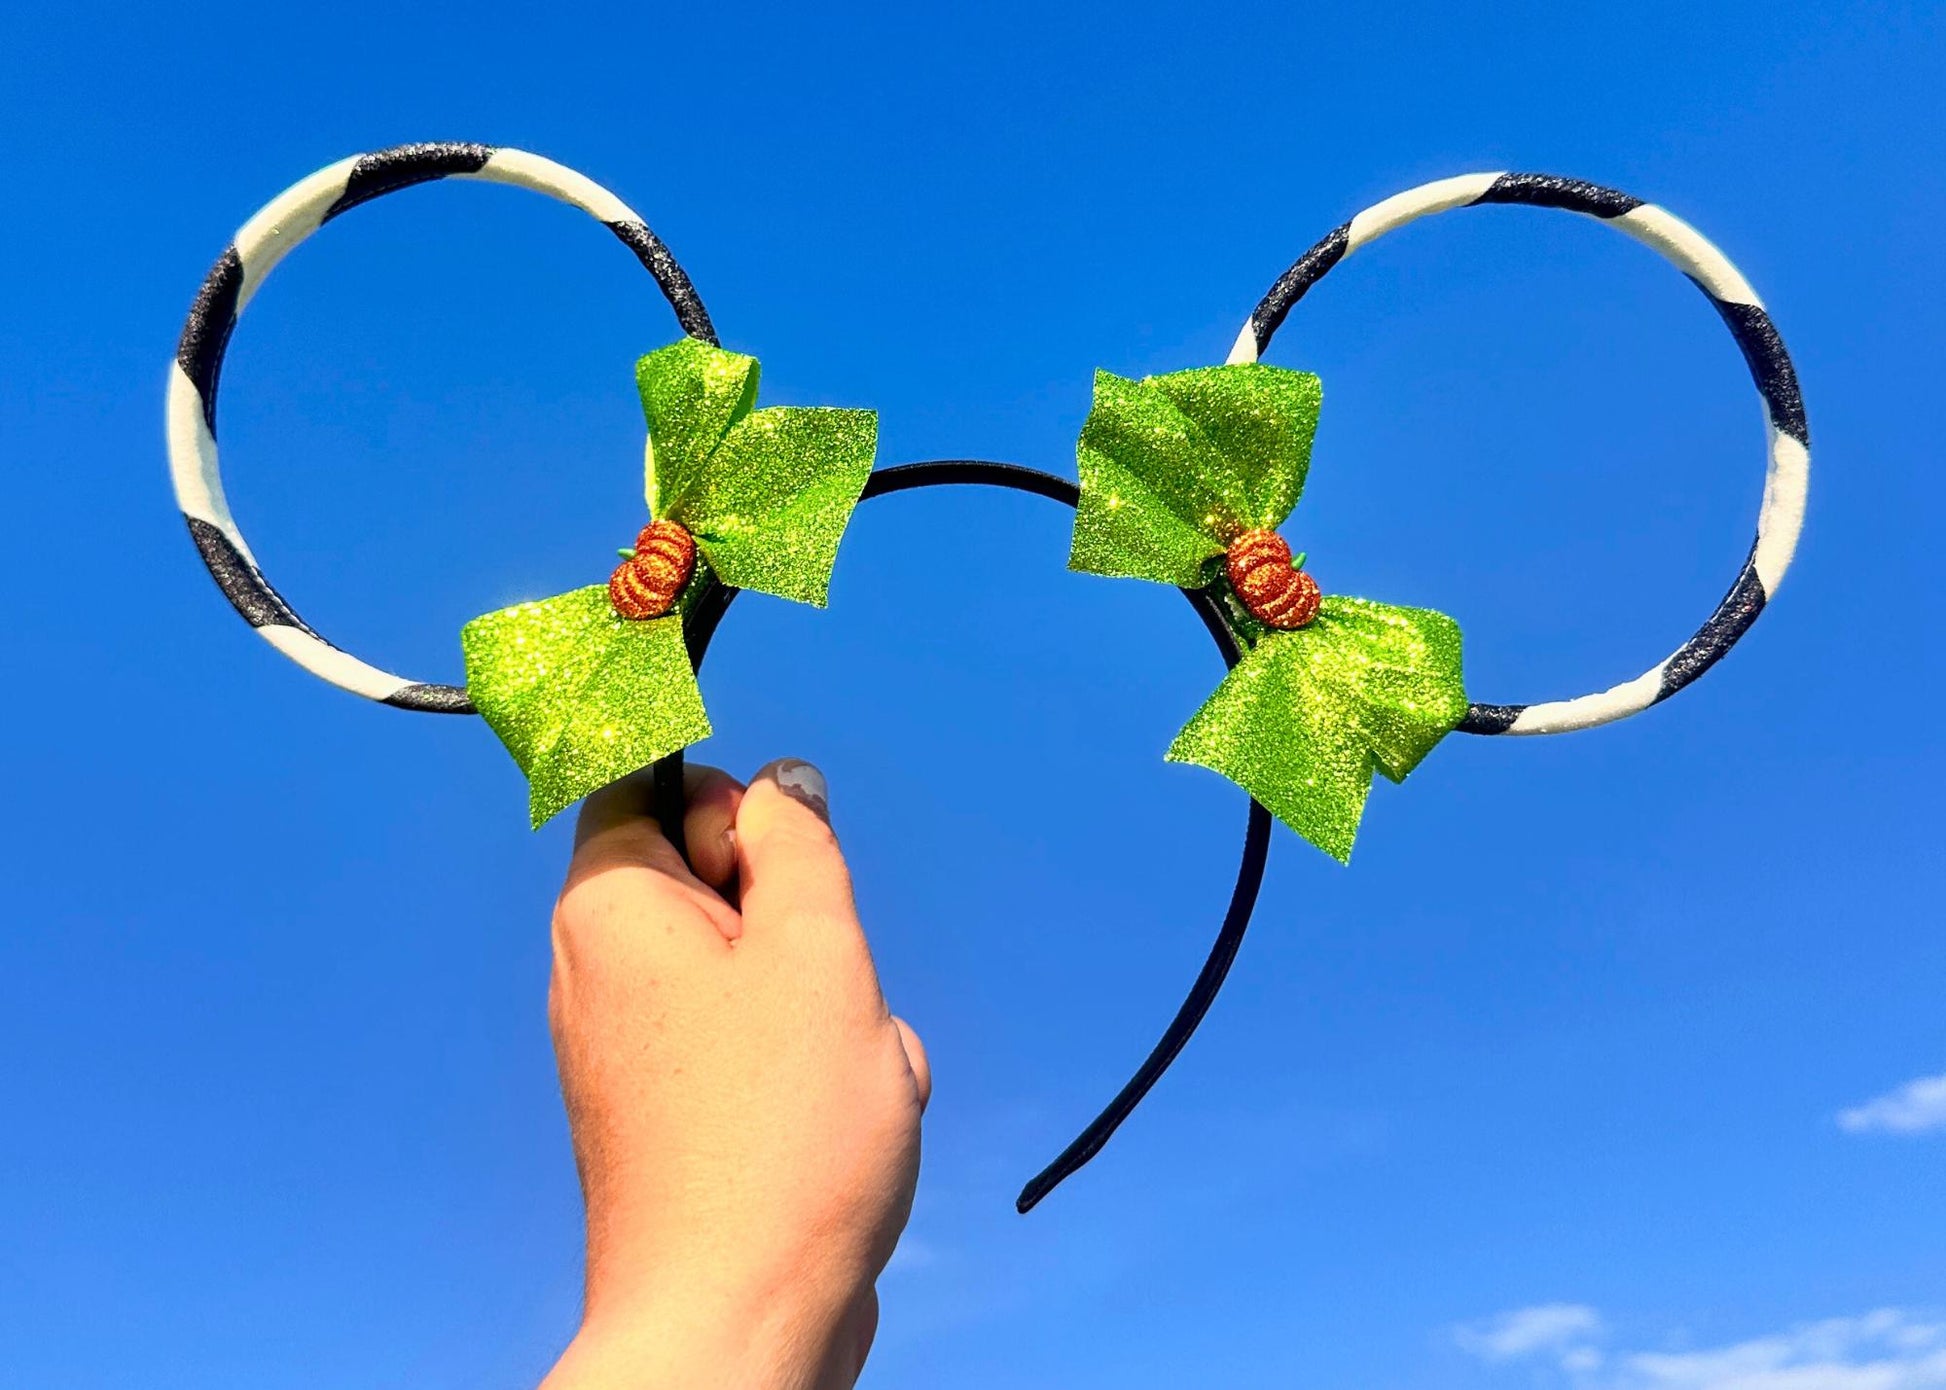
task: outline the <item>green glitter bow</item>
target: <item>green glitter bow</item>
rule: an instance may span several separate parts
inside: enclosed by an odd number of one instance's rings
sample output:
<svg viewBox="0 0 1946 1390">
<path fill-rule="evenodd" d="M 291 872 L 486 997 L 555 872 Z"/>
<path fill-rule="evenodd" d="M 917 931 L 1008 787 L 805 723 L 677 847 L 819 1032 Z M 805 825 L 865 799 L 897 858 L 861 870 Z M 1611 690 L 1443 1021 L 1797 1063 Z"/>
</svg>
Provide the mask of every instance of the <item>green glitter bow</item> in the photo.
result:
<svg viewBox="0 0 1946 1390">
<path fill-rule="evenodd" d="M 1169 746 L 1167 759 L 1207 766 L 1236 782 L 1293 830 L 1342 862 L 1348 861 L 1374 770 L 1400 782 L 1466 713 L 1459 628 L 1440 612 L 1327 595 L 1307 626 L 1281 631 L 1258 621 L 1228 582 L 1225 559 L 1231 543 L 1247 532 L 1274 529 L 1288 516 L 1303 490 L 1322 394 L 1316 376 L 1252 363 L 1191 370 L 1133 381 L 1100 371 L 1077 449 L 1081 489 L 1069 567 L 1102 575 L 1136 577 L 1219 594 L 1245 655 Z"/>
<path fill-rule="evenodd" d="M 667 616 L 635 621 L 619 615 L 604 583 L 489 613 L 466 624 L 461 634 L 469 697 L 529 779 L 531 820 L 536 827 L 592 791 L 705 737 L 711 732 L 684 639 L 683 618 L 711 572 L 727 583 L 823 607 L 839 542 L 871 470 L 876 443 L 876 414 L 865 410 L 784 407 L 753 410 L 760 374 L 757 360 L 687 338 L 640 358 L 635 371 L 648 426 L 646 497 L 650 516 L 686 527 L 699 551 L 689 584 Z"/>
</svg>

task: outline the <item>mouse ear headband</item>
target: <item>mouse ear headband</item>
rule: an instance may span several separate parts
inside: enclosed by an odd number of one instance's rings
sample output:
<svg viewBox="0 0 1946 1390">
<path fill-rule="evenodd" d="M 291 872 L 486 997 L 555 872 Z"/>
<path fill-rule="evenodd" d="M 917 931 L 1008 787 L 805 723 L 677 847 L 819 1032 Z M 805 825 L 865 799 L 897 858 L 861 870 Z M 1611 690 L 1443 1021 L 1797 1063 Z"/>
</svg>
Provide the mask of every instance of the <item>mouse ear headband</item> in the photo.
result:
<svg viewBox="0 0 1946 1390">
<path fill-rule="evenodd" d="M 1400 782 L 1446 734 L 1557 734 L 1622 719 L 1671 696 L 1719 660 L 1759 615 L 1790 562 L 1802 522 L 1809 467 L 1805 412 L 1787 351 L 1756 294 L 1727 258 L 1690 226 L 1655 205 L 1582 181 L 1532 174 L 1473 174 L 1427 184 L 1387 199 L 1330 232 L 1281 275 L 1246 321 L 1226 364 L 1134 380 L 1099 371 L 1077 451 L 1080 482 L 988 460 L 936 461 L 873 469 L 877 418 L 867 410 L 758 406 L 757 360 L 722 349 L 698 294 L 666 246 L 625 203 L 578 173 L 533 154 L 472 144 L 420 144 L 342 160 L 292 186 L 248 221 L 205 279 L 182 332 L 167 396 L 168 447 L 176 495 L 203 562 L 238 613 L 279 651 L 335 685 L 399 709 L 484 716 L 526 776 L 535 825 L 609 781 L 653 763 L 663 829 L 681 847 L 681 750 L 711 732 L 696 678 L 715 627 L 742 588 L 823 606 L 840 541 L 857 502 L 925 486 L 981 484 L 1030 492 L 1076 508 L 1070 568 L 1175 585 L 1192 604 L 1231 670 L 1165 755 L 1220 771 L 1252 796 L 1238 881 L 1210 957 L 1158 1045 L 1112 1103 L 1018 1198 L 1023 1212 L 1094 1155 L 1173 1060 L 1207 1011 L 1239 947 L 1262 880 L 1272 814 L 1336 859 L 1348 860 L 1374 773 Z M 1459 626 L 1435 610 L 1326 592 L 1278 532 L 1302 496 L 1322 392 L 1317 377 L 1258 362 L 1290 310 L 1334 266 L 1381 235 L 1432 213 L 1485 204 L 1520 204 L 1573 211 L 1617 228 L 1661 254 L 1695 283 L 1726 323 L 1749 367 L 1764 410 L 1767 471 L 1755 542 L 1729 591 L 1697 631 L 1663 662 L 1636 678 L 1580 698 L 1521 705 L 1471 702 L 1464 690 Z M 644 522 L 617 564 L 582 588 L 482 615 L 461 630 L 464 686 L 399 678 L 337 648 L 308 626 L 265 578 L 225 503 L 216 448 L 216 383 L 235 321 L 275 264 L 339 214 L 388 192 L 453 176 L 537 190 L 590 213 L 654 275 L 684 335 L 635 366 L 647 426 Z"/>
</svg>

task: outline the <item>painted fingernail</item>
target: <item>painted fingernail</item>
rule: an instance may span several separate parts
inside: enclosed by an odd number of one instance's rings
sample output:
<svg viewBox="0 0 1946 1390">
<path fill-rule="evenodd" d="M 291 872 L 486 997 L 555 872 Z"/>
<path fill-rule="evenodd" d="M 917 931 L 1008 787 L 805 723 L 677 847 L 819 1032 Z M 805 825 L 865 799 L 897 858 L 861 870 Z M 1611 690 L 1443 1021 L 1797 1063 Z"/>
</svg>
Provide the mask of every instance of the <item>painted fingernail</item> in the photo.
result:
<svg viewBox="0 0 1946 1390">
<path fill-rule="evenodd" d="M 829 806 L 828 787 L 825 777 L 815 765 L 799 759 L 783 759 L 774 764 L 773 777 L 780 790 L 806 806 L 824 820 L 829 821 Z"/>
</svg>

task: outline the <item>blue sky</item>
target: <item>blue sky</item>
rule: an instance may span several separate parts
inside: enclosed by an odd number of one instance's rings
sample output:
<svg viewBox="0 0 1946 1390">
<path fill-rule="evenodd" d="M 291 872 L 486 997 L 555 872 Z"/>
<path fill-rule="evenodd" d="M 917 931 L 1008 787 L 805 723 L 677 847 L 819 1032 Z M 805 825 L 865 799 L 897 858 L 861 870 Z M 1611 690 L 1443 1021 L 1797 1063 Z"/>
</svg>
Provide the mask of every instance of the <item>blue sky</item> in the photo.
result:
<svg viewBox="0 0 1946 1390">
<path fill-rule="evenodd" d="M 1010 1199 L 1126 1076 L 1168 1016 L 1216 928 L 1245 814 L 1234 787 L 1159 754 L 1221 674 L 1205 637 L 1173 594 L 1063 573 L 1068 515 L 1037 498 L 931 492 L 859 512 L 825 613 L 756 598 L 737 605 L 703 678 L 718 733 L 698 754 L 741 770 L 786 753 L 824 765 L 890 998 L 928 1039 L 938 1080 L 920 1194 L 867 1386 L 1558 1386 L 1632 1390 L 1887 1390 L 1946 1384 L 1946 1090 L 1941 796 L 1938 392 L 1946 61 L 1937 9 L 1899 4 L 1100 7 L 785 8 L 243 7 L 13 9 L 0 24 L 0 110 L 12 193 L 0 229 L 0 449 L 9 465 L 7 921 L 0 939 L 0 1354 L 11 1382 L 47 1387 L 516 1386 L 536 1380 L 573 1324 L 578 1276 L 577 1200 L 543 1023 L 547 915 L 568 831 L 527 832 L 520 778 L 484 727 L 377 708 L 320 684 L 250 637 L 203 575 L 171 504 L 161 449 L 164 370 L 196 284 L 237 223 L 288 182 L 343 155 L 419 138 L 515 144 L 586 170 L 640 209 L 689 267 L 729 345 L 762 356 L 767 400 L 878 408 L 882 461 L 981 455 L 1069 472 L 1093 369 L 1148 373 L 1219 361 L 1262 289 L 1316 236 L 1384 194 L 1457 171 L 1522 167 L 1584 176 L 1660 201 L 1713 236 L 1764 294 L 1803 374 L 1815 446 L 1810 517 L 1798 566 L 1746 643 L 1681 698 L 1619 726 L 1552 740 L 1448 739 L 1403 788 L 1377 788 L 1349 870 L 1279 830 L 1257 919 L 1226 994 L 1180 1064 L 1102 1158 L 1025 1220 Z M 1309 490 L 1288 532 L 1343 589 L 1453 613 L 1479 698 L 1552 699 L 1627 679 L 1665 655 L 1722 593 L 1747 545 L 1762 476 L 1759 413 L 1732 344 L 1693 289 L 1635 244 L 1564 215 L 1495 208 L 1436 218 L 1348 262 L 1291 317 L 1268 360 L 1321 373 L 1326 399 Z M 505 188 L 447 185 L 386 199 L 334 224 L 287 262 L 241 324 L 225 377 L 222 425 L 232 504 L 272 577 L 327 637 L 415 677 L 457 679 L 459 624 L 504 602 L 584 584 L 638 525 L 641 428 L 630 364 L 677 332 L 646 275 L 579 215 Z"/>
</svg>

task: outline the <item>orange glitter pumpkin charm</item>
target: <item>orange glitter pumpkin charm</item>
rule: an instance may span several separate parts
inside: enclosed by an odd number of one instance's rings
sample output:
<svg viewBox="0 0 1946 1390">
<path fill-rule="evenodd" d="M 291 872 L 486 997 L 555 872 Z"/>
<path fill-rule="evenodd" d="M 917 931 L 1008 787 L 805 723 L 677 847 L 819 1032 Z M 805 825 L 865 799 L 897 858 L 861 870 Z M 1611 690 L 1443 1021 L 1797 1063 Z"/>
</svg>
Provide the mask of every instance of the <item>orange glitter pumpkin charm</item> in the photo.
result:
<svg viewBox="0 0 1946 1390">
<path fill-rule="evenodd" d="M 1271 530 L 1257 529 L 1240 534 L 1227 550 L 1227 572 L 1231 585 L 1250 614 L 1270 627 L 1287 630 L 1304 627 L 1316 617 L 1323 597 L 1315 578 L 1294 565 L 1288 542 Z"/>
<path fill-rule="evenodd" d="M 685 528 L 672 520 L 659 520 L 643 528 L 637 538 L 634 553 L 616 568 L 607 585 L 612 606 L 622 617 L 632 620 L 654 619 L 670 612 L 693 573 L 696 553 L 695 540 Z"/>
</svg>

